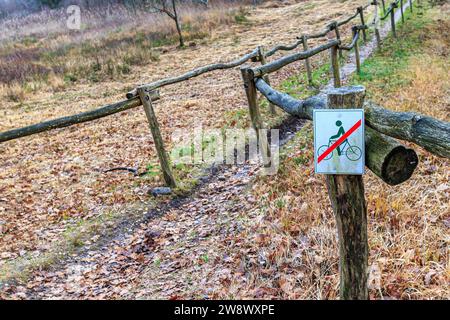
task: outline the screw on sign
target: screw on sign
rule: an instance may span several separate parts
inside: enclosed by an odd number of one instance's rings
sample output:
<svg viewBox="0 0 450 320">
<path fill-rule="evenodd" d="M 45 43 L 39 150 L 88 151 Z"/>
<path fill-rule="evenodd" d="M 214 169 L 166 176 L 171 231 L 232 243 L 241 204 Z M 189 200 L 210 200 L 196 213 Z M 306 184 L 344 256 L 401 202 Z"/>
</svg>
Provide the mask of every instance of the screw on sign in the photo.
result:
<svg viewBox="0 0 450 320">
<path fill-rule="evenodd" d="M 325 110 L 314 110 L 313 116 L 314 128 L 315 171 L 316 173 L 325 174 L 364 174 L 364 133 L 364 112 L 360 109 L 327 109 Z"/>
</svg>

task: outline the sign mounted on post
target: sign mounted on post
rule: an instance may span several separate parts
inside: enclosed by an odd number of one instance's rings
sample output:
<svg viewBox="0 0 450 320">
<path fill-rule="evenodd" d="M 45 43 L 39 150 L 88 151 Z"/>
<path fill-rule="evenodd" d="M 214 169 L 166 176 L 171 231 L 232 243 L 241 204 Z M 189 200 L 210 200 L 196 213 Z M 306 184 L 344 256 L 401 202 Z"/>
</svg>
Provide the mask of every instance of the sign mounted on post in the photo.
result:
<svg viewBox="0 0 450 320">
<path fill-rule="evenodd" d="M 361 109 L 319 109 L 313 111 L 315 173 L 321 174 L 345 174 L 362 175 L 364 172 L 365 161 L 364 146 L 364 111 Z"/>
</svg>

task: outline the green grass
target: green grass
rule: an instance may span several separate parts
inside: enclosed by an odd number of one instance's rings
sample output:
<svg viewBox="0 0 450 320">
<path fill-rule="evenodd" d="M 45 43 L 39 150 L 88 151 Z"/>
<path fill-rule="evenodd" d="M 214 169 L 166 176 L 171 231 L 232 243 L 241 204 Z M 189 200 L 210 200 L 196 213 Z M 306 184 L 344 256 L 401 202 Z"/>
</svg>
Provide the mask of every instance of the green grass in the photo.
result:
<svg viewBox="0 0 450 320">
<path fill-rule="evenodd" d="M 396 91 L 399 87 L 404 86 L 409 84 L 406 78 L 400 75 L 407 70 L 410 58 L 421 53 L 421 47 L 423 30 L 431 21 L 430 17 L 425 14 L 418 14 L 418 8 L 411 14 L 409 10 L 405 10 L 405 23 L 397 22 L 397 38 L 393 38 L 392 34 L 387 38 L 383 40 L 381 49 L 362 63 L 361 68 L 361 72 L 359 75 L 355 73 L 350 80 L 351 84 L 359 84 L 367 87 L 369 98 L 371 91 L 380 91 L 391 92 Z"/>
</svg>

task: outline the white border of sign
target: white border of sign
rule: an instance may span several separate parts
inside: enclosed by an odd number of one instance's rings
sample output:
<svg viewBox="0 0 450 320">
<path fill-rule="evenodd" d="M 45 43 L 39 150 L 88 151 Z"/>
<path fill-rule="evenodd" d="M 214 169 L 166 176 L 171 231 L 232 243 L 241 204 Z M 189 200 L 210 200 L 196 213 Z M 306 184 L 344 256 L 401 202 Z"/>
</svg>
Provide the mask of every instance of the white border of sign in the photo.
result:
<svg viewBox="0 0 450 320">
<path fill-rule="evenodd" d="M 332 172 L 317 172 L 317 154 L 316 128 L 315 124 L 313 129 L 314 131 L 314 164 L 315 174 L 320 174 L 349 175 L 363 175 L 365 170 L 365 128 L 364 109 L 313 109 L 313 124 L 317 123 L 316 122 L 316 113 L 321 112 L 337 112 L 335 111 L 342 112 L 361 112 L 362 123 L 361 127 L 363 139 L 362 140 L 362 152 L 363 156 L 362 161 L 362 172 L 354 173 L 356 172 L 338 172 L 340 173 Z"/>
</svg>

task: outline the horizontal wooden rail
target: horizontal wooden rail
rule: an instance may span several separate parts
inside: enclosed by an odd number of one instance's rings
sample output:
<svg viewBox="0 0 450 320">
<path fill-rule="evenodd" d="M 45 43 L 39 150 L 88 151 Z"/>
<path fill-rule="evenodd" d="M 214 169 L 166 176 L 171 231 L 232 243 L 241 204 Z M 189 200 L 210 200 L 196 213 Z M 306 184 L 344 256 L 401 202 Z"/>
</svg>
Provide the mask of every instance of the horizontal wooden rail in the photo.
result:
<svg viewBox="0 0 450 320">
<path fill-rule="evenodd" d="M 35 134 L 53 129 L 65 127 L 101 118 L 142 105 L 141 101 L 139 97 L 136 97 L 131 99 L 108 105 L 102 107 L 94 110 L 85 112 L 78 114 L 47 121 L 21 128 L 15 129 L 0 133 L 0 143 L 6 141 L 23 137 Z M 154 91 L 150 93 L 152 101 L 158 100 L 160 97 L 158 91 Z"/>
<path fill-rule="evenodd" d="M 354 34 L 352 41 L 349 45 L 345 46 L 341 45 L 340 44 L 339 49 L 348 51 L 354 48 L 355 45 L 359 38 L 359 33 L 357 30 Z"/>
<path fill-rule="evenodd" d="M 392 11 L 396 8 L 398 8 L 400 0 L 398 0 L 393 2 L 389 5 L 389 6 L 383 17 L 379 18 L 382 20 L 384 20 L 391 14 L 391 10 Z"/>
<path fill-rule="evenodd" d="M 450 123 L 438 120 L 431 117 L 412 112 L 398 112 L 385 109 L 380 107 L 372 102 L 367 102 L 365 106 L 366 114 L 366 121 L 368 125 L 378 131 L 395 138 L 415 143 L 430 152 L 441 157 L 450 158 Z"/>
<path fill-rule="evenodd" d="M 390 5 L 383 16 L 379 18 L 381 19 L 379 20 L 385 20 L 390 14 L 393 9 L 394 8 Z"/>
<path fill-rule="evenodd" d="M 285 51 L 289 51 L 294 49 L 298 47 L 299 45 L 303 43 L 303 39 L 300 38 L 300 39 L 291 45 L 278 45 L 273 48 L 265 53 L 265 57 L 269 57 L 273 55 L 277 52 L 281 50 Z"/>
<path fill-rule="evenodd" d="M 364 107 L 365 109 L 365 120 L 367 125 L 379 132 L 392 137 L 414 143 L 422 147 L 428 151 L 440 157 L 450 158 L 450 123 L 412 112 L 397 112 L 388 110 L 381 107 L 372 102 L 367 102 Z M 320 94 L 304 100 L 297 100 L 286 94 L 278 91 L 269 86 L 263 79 L 259 78 L 255 83 L 258 90 L 272 103 L 278 106 L 288 113 L 300 118 L 312 120 L 312 113 L 313 109 L 326 108 L 326 94 Z"/>
<path fill-rule="evenodd" d="M 249 60 L 258 56 L 258 49 L 256 49 L 251 52 L 238 59 L 228 63 L 219 63 L 207 65 L 187 72 L 182 75 L 175 77 L 163 79 L 144 85 L 138 87 L 143 88 L 150 90 L 154 90 L 163 86 L 164 86 L 184 81 L 189 79 L 211 71 L 232 68 L 236 67 L 243 64 Z M 137 96 L 137 88 L 127 93 L 126 98 L 130 99 Z"/>
<path fill-rule="evenodd" d="M 305 59 L 313 56 L 319 53 L 339 44 L 339 41 L 335 40 L 331 40 L 325 44 L 308 50 L 306 51 L 300 52 L 283 57 L 279 59 L 258 67 L 252 68 L 253 73 L 254 77 L 260 77 L 266 74 L 271 73 L 287 65 L 296 61 Z"/>
</svg>

